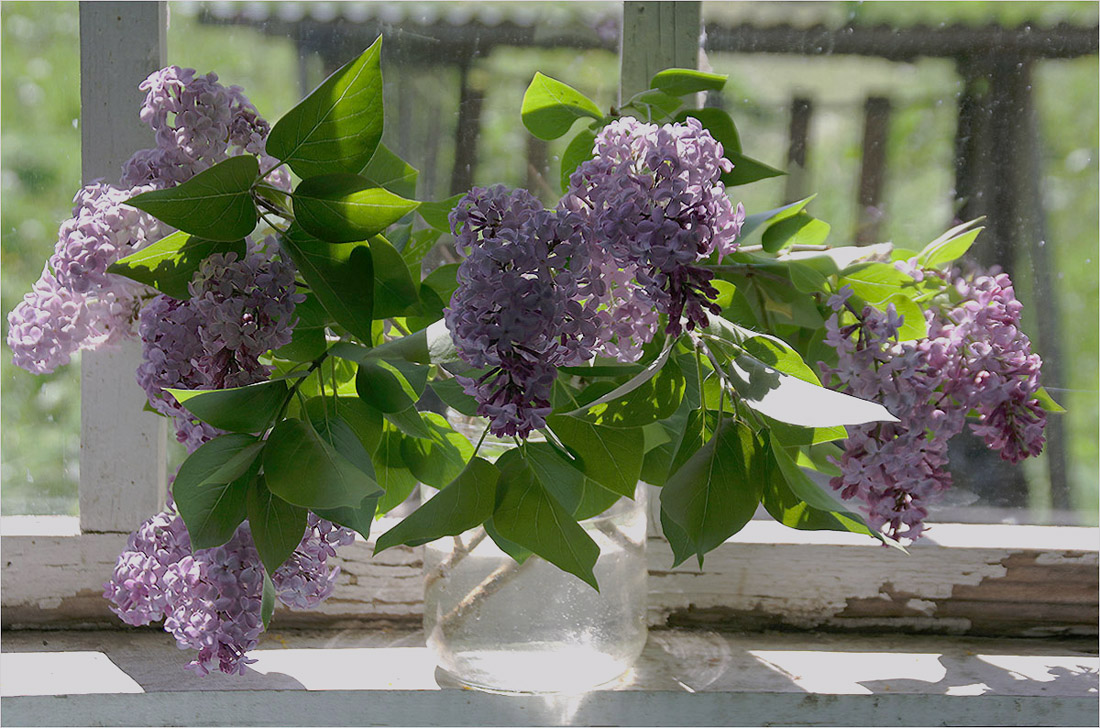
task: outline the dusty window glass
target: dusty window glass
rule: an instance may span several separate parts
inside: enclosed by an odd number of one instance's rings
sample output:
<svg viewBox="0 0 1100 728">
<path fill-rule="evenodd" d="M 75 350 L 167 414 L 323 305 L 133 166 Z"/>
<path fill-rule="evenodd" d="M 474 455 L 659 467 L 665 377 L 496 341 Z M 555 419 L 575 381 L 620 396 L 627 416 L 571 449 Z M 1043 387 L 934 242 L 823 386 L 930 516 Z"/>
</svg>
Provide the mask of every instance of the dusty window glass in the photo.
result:
<svg viewBox="0 0 1100 728">
<path fill-rule="evenodd" d="M 71 215 L 72 200 L 81 182 L 78 3 L 5 2 L 0 8 L 3 38 L 2 50 L 0 175 L 3 199 L 0 229 L 2 308 L 5 318 L 41 275 L 44 262 L 54 250 L 59 222 Z M 80 415 L 79 364 L 75 362 L 48 375 L 35 376 L 15 366 L 5 342 L 0 363 L 2 382 L 2 514 L 76 514 Z"/>
<path fill-rule="evenodd" d="M 1044 455 L 1013 468 L 967 433 L 951 442 L 953 489 L 931 515 L 931 520 L 1094 524 L 1097 510 L 1097 107 L 1096 4 L 1081 3 L 731 3 L 703 2 L 705 66 L 731 76 L 724 93 L 706 99 L 734 115 L 746 153 L 791 173 L 741 189 L 749 212 L 814 194 L 813 213 L 832 223 L 833 243 L 892 241 L 898 247 L 918 249 L 957 222 L 985 214 L 985 229 L 971 254 L 982 267 L 999 266 L 1010 274 L 1025 308 L 1024 327 L 1044 362 L 1044 385 L 1069 412 L 1049 417 Z"/>
</svg>

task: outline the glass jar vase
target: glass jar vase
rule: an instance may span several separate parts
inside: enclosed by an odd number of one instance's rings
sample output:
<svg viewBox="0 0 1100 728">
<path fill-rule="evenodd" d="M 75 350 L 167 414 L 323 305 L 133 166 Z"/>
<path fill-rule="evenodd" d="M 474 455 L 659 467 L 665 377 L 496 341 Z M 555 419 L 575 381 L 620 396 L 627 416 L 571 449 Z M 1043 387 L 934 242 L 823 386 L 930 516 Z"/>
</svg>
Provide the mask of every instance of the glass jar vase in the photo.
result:
<svg viewBox="0 0 1100 728">
<path fill-rule="evenodd" d="M 601 515 L 579 522 L 601 551 L 594 569 L 600 592 L 535 555 L 520 564 L 498 548 L 482 528 L 425 545 L 425 573 L 424 632 L 441 670 L 460 684 L 480 689 L 504 692 L 579 692 L 616 679 L 630 669 L 646 643 L 647 568 L 645 553 L 646 531 L 646 487 L 639 484 L 634 500 L 623 498 Z"/>
</svg>

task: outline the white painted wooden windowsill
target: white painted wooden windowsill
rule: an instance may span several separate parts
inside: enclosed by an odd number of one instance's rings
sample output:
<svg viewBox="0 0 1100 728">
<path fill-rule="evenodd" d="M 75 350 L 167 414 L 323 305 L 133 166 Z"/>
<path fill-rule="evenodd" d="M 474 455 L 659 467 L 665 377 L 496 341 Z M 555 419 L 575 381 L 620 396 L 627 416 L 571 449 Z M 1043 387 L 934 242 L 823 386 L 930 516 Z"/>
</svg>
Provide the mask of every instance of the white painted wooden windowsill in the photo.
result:
<svg viewBox="0 0 1100 728">
<path fill-rule="evenodd" d="M 573 696 L 497 695 L 453 688 L 437 670 L 419 631 L 380 630 L 274 631 L 266 635 L 246 676 L 196 676 L 182 669 L 190 655 L 177 651 L 168 635 L 147 631 L 111 632 L 18 632 L 4 635 L 2 703 L 5 725 L 761 725 L 1096 725 L 1098 658 L 1078 644 L 1055 641 L 903 636 L 869 637 L 813 634 L 724 634 L 711 631 L 654 630 L 639 664 L 615 685 Z"/>
</svg>

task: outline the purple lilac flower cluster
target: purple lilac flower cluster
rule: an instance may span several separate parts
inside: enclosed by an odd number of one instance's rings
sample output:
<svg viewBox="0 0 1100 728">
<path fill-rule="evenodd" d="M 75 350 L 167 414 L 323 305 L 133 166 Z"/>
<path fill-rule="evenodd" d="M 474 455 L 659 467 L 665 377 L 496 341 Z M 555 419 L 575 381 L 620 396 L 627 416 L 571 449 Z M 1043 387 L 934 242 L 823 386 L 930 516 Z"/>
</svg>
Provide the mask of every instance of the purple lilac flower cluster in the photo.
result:
<svg viewBox="0 0 1100 728">
<path fill-rule="evenodd" d="M 155 131 L 157 146 L 135 154 L 124 167 L 123 184 L 134 186 L 149 183 L 168 186 L 181 182 L 235 154 L 247 153 L 259 156 L 264 169 L 275 165 L 276 160 L 264 154 L 265 141 L 271 126 L 260 115 L 238 86 L 223 87 L 214 73 L 199 75 L 195 70 L 169 66 L 150 75 L 139 87 L 147 93 L 139 117 Z M 274 184 L 289 189 L 289 174 L 282 170 L 267 178 Z"/>
<path fill-rule="evenodd" d="M 191 451 L 220 433 L 209 425 L 195 420 L 173 398 L 163 393 L 166 388 L 213 389 L 241 386 L 261 381 L 270 376 L 270 369 L 259 361 L 263 354 L 290 342 L 296 305 L 305 297 L 295 291 L 295 271 L 289 263 L 267 256 L 262 248 L 255 247 L 244 260 L 237 260 L 235 253 L 212 255 L 204 261 L 189 288 L 192 298 L 180 301 L 163 295 L 155 298 L 141 311 L 139 330 L 143 346 L 137 377 L 154 409 L 173 418 L 179 440 Z"/>
<path fill-rule="evenodd" d="M 734 251 L 745 214 L 742 204 L 734 208 L 719 177 L 733 167 L 723 156 L 723 148 L 697 120 L 689 117 L 685 122 L 658 127 L 629 118 L 618 119 L 602 129 L 596 137 L 594 158 L 583 163 L 573 174 L 562 207 L 584 216 L 592 243 L 606 251 L 609 261 L 630 273 L 639 286 L 628 293 L 647 307 L 668 315 L 667 334 L 677 336 L 684 330 L 707 325 L 707 311 L 718 312 L 712 300 L 718 293 L 710 283 L 714 273 L 695 264 L 716 252 L 722 256 Z M 648 321 L 631 335 L 640 340 L 647 336 Z"/>
<path fill-rule="evenodd" d="M 928 506 L 951 485 L 947 453 L 948 441 L 964 429 L 968 413 L 976 410 L 980 419 L 970 427 L 1005 459 L 1014 462 L 1042 451 L 1045 416 L 1036 398 L 1041 362 L 1019 327 L 1020 307 L 1007 274 L 955 279 L 955 288 L 963 300 L 954 307 L 925 312 L 929 331 L 923 340 L 898 342 L 898 332 L 903 321 L 890 305 L 885 313 L 867 306 L 852 324 L 840 325 L 840 315 L 851 292 L 845 289 L 828 301 L 835 312 L 826 323 L 826 343 L 838 351 L 837 367 L 822 367 L 826 377 L 836 376 L 836 385 L 850 394 L 880 402 L 901 421 L 850 427 L 843 455 L 836 463 L 842 472 L 830 484 L 845 498 L 862 500 L 871 526 L 895 538 L 916 540 L 923 531 Z M 919 270 L 908 270 L 912 275 L 923 276 Z"/>
<path fill-rule="evenodd" d="M 192 552 L 186 527 L 170 501 L 165 511 L 150 519 L 131 535 L 126 550 L 119 556 L 112 579 L 104 584 L 104 595 L 112 604 L 112 610 L 129 625 L 144 625 L 164 618 L 164 628 L 174 636 L 181 648 L 197 649 L 199 653 L 187 667 L 204 676 L 216 666 L 224 673 L 242 673 L 253 661 L 246 653 L 255 648 L 263 628 L 261 615 L 264 570 L 247 525 L 242 525 L 225 545 Z M 293 556 L 272 575 L 278 600 L 293 608 L 311 608 L 331 594 L 339 569 L 327 565 L 327 559 L 335 554 L 335 547 L 353 542 L 355 533 L 310 514 L 307 530 Z"/>
<path fill-rule="evenodd" d="M 170 66 L 152 74 L 140 87 L 147 92 L 140 117 L 155 130 L 157 147 L 137 152 L 125 165 L 119 186 L 99 181 L 85 187 L 76 195 L 73 217 L 61 225 L 55 251 L 39 281 L 9 315 L 8 343 L 17 365 L 36 374 L 48 373 L 67 363 L 77 351 L 97 349 L 133 335 L 133 323 L 149 289 L 134 282 L 107 273 L 108 265 L 166 235 L 170 230 L 154 218 L 122 203 L 141 192 L 172 186 L 236 153 L 258 153 L 267 167 L 277 161 L 262 154 L 268 126 L 238 87 L 222 87 L 214 74 L 199 77 L 194 70 Z M 273 184 L 289 189 L 289 175 L 281 169 L 268 178 Z"/>
<path fill-rule="evenodd" d="M 523 436 L 544 425 L 557 366 L 577 364 L 593 357 L 598 341 L 596 305 L 587 243 L 583 234 L 584 219 L 565 210 L 549 211 L 529 192 L 500 187 L 471 189 L 449 216 L 459 250 L 465 257 L 458 270 L 458 285 L 444 316 L 461 358 L 473 367 L 490 369 L 477 379 L 459 378 L 466 392 L 479 400 L 479 414 L 490 419 L 492 432 L 499 436 Z"/>
</svg>

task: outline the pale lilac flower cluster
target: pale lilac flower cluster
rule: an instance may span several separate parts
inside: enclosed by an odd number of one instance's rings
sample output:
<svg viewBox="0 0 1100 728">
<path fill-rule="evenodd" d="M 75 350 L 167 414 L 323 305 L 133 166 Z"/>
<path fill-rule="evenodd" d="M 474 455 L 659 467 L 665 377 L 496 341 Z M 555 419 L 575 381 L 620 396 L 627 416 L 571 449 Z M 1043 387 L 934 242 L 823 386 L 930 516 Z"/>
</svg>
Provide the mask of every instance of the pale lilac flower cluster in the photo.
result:
<svg viewBox="0 0 1100 728">
<path fill-rule="evenodd" d="M 252 660 L 246 654 L 256 647 L 262 629 L 262 597 L 264 570 L 247 525 L 241 525 L 225 545 L 193 552 L 186 527 L 170 501 L 166 510 L 145 522 L 129 539 L 127 550 L 120 555 L 112 579 L 104 584 L 104 595 L 112 604 L 111 609 L 128 624 L 138 626 L 164 619 L 164 628 L 175 637 L 180 647 L 198 650 L 198 655 L 187 667 L 204 676 L 216 666 L 224 673 L 243 673 Z M 295 552 L 272 576 L 278 600 L 293 608 L 312 607 L 330 595 L 339 569 L 327 566 L 327 559 L 335 554 L 335 547 L 353 542 L 355 533 L 311 514 L 302 541 Z"/>
<path fill-rule="evenodd" d="M 98 182 L 81 189 L 76 196 L 73 217 L 61 224 L 58 241 L 40 279 L 19 305 L 9 313 L 8 343 L 13 352 L 15 364 L 36 374 L 49 373 L 66 364 L 77 351 L 109 345 L 129 335 L 145 288 L 135 282 L 106 273 L 110 264 L 160 238 L 168 229 L 153 217 L 123 204 L 132 192 Z"/>
<path fill-rule="evenodd" d="M 827 377 L 836 376 L 837 385 L 852 395 L 880 402 L 901 421 L 897 423 L 877 423 L 850 428 L 842 457 L 836 462 L 842 473 L 830 482 L 845 497 L 863 500 L 870 525 L 893 537 L 914 540 L 922 534 L 928 505 L 951 485 L 947 453 L 948 441 L 964 428 L 968 414 L 976 411 L 980 419 L 971 428 L 1012 463 L 1042 450 L 1045 416 L 1035 398 L 1041 362 L 1018 327 L 1020 308 L 1007 275 L 956 279 L 956 288 L 963 300 L 956 307 L 925 312 L 929 333 L 923 340 L 899 342 L 897 334 L 902 322 L 891 305 L 885 313 L 866 306 L 855 323 L 841 327 L 839 316 L 850 293 L 846 288 L 828 301 L 835 312 L 826 323 L 826 342 L 838 352 L 836 368 L 822 367 Z"/>
<path fill-rule="evenodd" d="M 1044 443 L 1045 413 L 1036 398 L 1040 385 L 1041 358 L 1031 352 L 1029 339 L 1020 328 L 1021 305 L 1015 296 L 1009 275 L 1002 274 L 957 279 L 956 288 L 964 301 L 945 314 L 945 322 L 937 328 L 939 335 L 957 343 L 957 363 L 952 375 L 951 396 L 978 412 L 979 420 L 970 427 L 1006 460 L 1014 463 L 1040 453 Z"/>
<path fill-rule="evenodd" d="M 272 578 L 278 598 L 289 607 L 300 609 L 311 609 L 329 597 L 334 590 L 340 567 L 327 568 L 327 559 L 336 555 L 336 547 L 352 544 L 355 540 L 355 533 L 349 529 L 338 526 L 309 512 L 307 529 L 301 543 L 290 558 L 276 570 Z"/>
<path fill-rule="evenodd" d="M 499 187 L 471 189 L 449 216 L 459 251 L 466 255 L 458 270 L 458 285 L 444 317 L 462 361 L 489 371 L 477 379 L 460 378 L 466 392 L 479 400 L 479 414 L 490 419 L 492 432 L 499 436 L 526 436 L 531 430 L 543 427 L 550 409 L 549 396 L 558 366 L 576 364 L 592 358 L 599 342 L 595 316 L 598 301 L 593 291 L 588 246 L 582 231 L 584 219 L 565 210 L 548 211 L 530 192 Z"/>
<path fill-rule="evenodd" d="M 155 410 L 174 418 L 178 439 L 191 451 L 218 434 L 217 429 L 196 420 L 163 390 L 168 388 L 213 389 L 241 386 L 264 380 L 270 375 L 270 368 L 260 362 L 260 356 L 291 341 L 295 305 L 305 297 L 295 291 L 295 273 L 291 264 L 267 256 L 257 247 L 244 260 L 238 261 L 235 254 L 214 254 L 204 261 L 189 289 L 193 297 L 185 301 L 158 295 L 141 312 L 139 330 L 142 341 L 142 361 L 137 371 L 137 379 Z"/>
<path fill-rule="evenodd" d="M 172 186 L 233 155 L 243 153 L 259 154 L 266 169 L 277 161 L 262 154 L 269 127 L 238 87 L 222 87 L 214 74 L 199 77 L 194 70 L 170 66 L 152 74 L 140 87 L 147 93 L 140 115 L 156 132 L 157 147 L 137 152 L 124 166 L 120 186 L 97 182 L 85 187 L 77 194 L 73 217 L 61 225 L 55 250 L 41 279 L 9 315 L 8 343 L 17 365 L 36 374 L 48 373 L 67 363 L 77 351 L 97 349 L 133 335 L 133 323 L 149 289 L 127 279 L 107 274 L 108 265 L 164 236 L 171 230 L 150 216 L 124 204 L 125 200 L 148 190 Z M 289 190 L 289 175 L 282 169 L 268 178 L 271 183 Z"/>
<path fill-rule="evenodd" d="M 593 159 L 583 163 L 573 174 L 562 207 L 585 216 L 592 245 L 603 248 L 618 267 L 630 271 L 640 288 L 631 294 L 668 316 L 667 333 L 674 336 L 707 323 L 707 311 L 718 312 L 712 300 L 718 293 L 710 283 L 714 272 L 696 265 L 713 253 L 724 255 L 734 252 L 745 214 L 742 204 L 734 208 L 719 177 L 733 167 L 723 156 L 723 148 L 695 118 L 661 127 L 622 117 L 603 128 L 596 137 Z M 645 337 L 644 328 L 632 334 L 638 338 Z"/>
<path fill-rule="evenodd" d="M 123 183 L 133 185 L 152 183 L 168 186 L 184 181 L 215 164 L 237 154 L 246 153 L 260 156 L 264 169 L 273 166 L 276 160 L 264 155 L 266 137 L 271 128 L 237 86 L 224 87 L 215 73 L 200 75 L 194 70 L 168 66 L 150 75 L 139 88 L 147 93 L 139 117 L 155 130 L 157 146 L 134 155 L 124 168 Z M 281 170 L 268 179 L 278 186 L 289 189 L 289 175 Z"/>
</svg>

